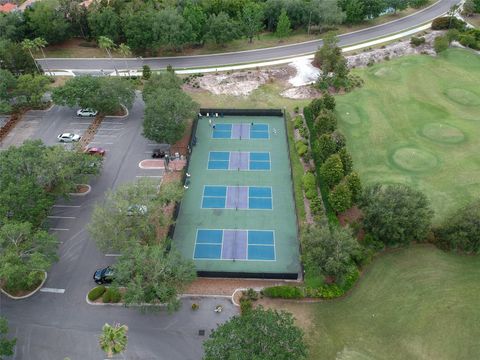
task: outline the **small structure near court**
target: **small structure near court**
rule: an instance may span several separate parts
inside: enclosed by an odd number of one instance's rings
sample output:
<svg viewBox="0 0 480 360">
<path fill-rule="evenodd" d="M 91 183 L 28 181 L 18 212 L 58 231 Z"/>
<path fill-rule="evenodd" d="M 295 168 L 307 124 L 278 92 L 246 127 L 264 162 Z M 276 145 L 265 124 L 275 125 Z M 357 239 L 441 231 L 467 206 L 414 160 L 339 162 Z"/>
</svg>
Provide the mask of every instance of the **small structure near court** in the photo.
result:
<svg viewBox="0 0 480 360">
<path fill-rule="evenodd" d="M 191 146 L 192 151 L 187 171 L 191 175 L 186 193 L 181 204 L 175 228 L 173 244 L 185 257 L 194 259 L 199 276 L 264 278 L 279 279 L 297 279 L 301 271 L 298 234 L 285 120 L 281 110 L 239 110 L 210 109 L 201 111 L 192 135 L 198 142 Z M 219 113 L 220 117 L 206 116 Z"/>
</svg>

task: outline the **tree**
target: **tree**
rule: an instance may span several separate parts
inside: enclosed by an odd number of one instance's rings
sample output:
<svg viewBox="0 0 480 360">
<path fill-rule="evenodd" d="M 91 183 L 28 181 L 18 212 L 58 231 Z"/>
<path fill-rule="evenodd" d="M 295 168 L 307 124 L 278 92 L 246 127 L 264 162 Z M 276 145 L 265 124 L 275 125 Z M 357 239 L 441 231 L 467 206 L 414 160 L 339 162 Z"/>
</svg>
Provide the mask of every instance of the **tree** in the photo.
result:
<svg viewBox="0 0 480 360">
<path fill-rule="evenodd" d="M 157 50 L 159 35 L 156 30 L 156 24 L 155 26 L 157 20 L 155 12 L 149 9 L 145 9 L 145 10 L 133 12 L 126 14 L 123 19 L 123 28 L 128 46 L 136 53 L 143 53 L 148 50 Z"/>
<path fill-rule="evenodd" d="M 69 38 L 70 34 L 70 24 L 61 12 L 57 11 L 58 3 L 56 0 L 46 0 L 35 4 L 35 6 L 30 7 L 25 11 L 25 15 L 28 27 L 35 37 L 41 37 L 46 40 L 50 44 L 57 44 Z"/>
<path fill-rule="evenodd" d="M 118 70 L 113 59 L 111 52 L 115 47 L 115 43 L 109 38 L 105 36 L 100 36 L 98 39 L 98 44 L 100 48 L 105 50 L 111 61 L 117 76 L 119 76 Z"/>
<path fill-rule="evenodd" d="M 354 24 L 362 22 L 365 18 L 364 7 L 363 2 L 360 0 L 348 0 L 343 3 L 345 4 L 344 8 L 346 16 L 346 19 L 345 19 L 348 24 Z"/>
<path fill-rule="evenodd" d="M 204 10 L 200 5 L 195 3 L 189 2 L 185 7 L 183 11 L 183 17 L 188 24 L 190 24 L 192 31 L 192 41 L 197 44 L 202 44 L 204 40 L 205 35 L 207 26 L 207 16 Z"/>
<path fill-rule="evenodd" d="M 250 43 L 254 42 L 253 41 L 253 37 L 258 35 L 262 31 L 264 27 L 263 23 L 264 21 L 264 14 L 262 5 L 256 3 L 250 2 L 242 9 L 241 20 L 244 35 L 248 38 Z"/>
<path fill-rule="evenodd" d="M 323 40 L 323 46 L 315 53 L 314 60 L 314 65 L 318 66 L 321 71 L 317 81 L 317 87 L 322 90 L 326 90 L 331 86 L 337 89 L 342 88 L 346 88 L 348 84 L 348 79 L 349 71 L 346 60 L 342 53 L 341 49 L 338 45 L 338 38 L 332 33 L 327 33 Z"/>
<path fill-rule="evenodd" d="M 8 323 L 6 318 L 0 316 L 0 359 L 3 359 L 2 355 L 3 356 L 10 356 L 14 354 L 14 348 L 16 343 L 16 339 L 13 339 L 9 340 L 6 336 L 7 333 L 8 335 Z"/>
<path fill-rule="evenodd" d="M 129 46 L 123 43 L 121 43 L 118 48 L 119 53 L 124 57 L 125 67 L 125 68 L 128 72 L 128 73 L 130 77 L 130 72 L 128 64 L 126 58 L 132 54 L 131 50 Z"/>
<path fill-rule="evenodd" d="M 47 73 L 51 75 L 47 60 L 44 52 L 44 48 L 49 44 L 43 39 L 44 38 L 38 37 L 33 40 L 34 48 L 36 51 L 40 50 L 44 59 L 45 64 L 47 69 Z"/>
<path fill-rule="evenodd" d="M 277 37 L 282 38 L 286 37 L 290 34 L 291 30 L 291 25 L 290 20 L 285 9 L 282 9 L 282 10 L 279 16 L 276 29 L 275 34 Z"/>
<path fill-rule="evenodd" d="M 324 134 L 330 134 L 336 129 L 337 125 L 337 119 L 335 114 L 330 110 L 324 110 L 321 111 L 319 115 L 316 117 L 314 125 L 315 133 L 316 136 L 320 136 Z"/>
<path fill-rule="evenodd" d="M 43 97 L 48 88 L 50 81 L 48 77 L 41 75 L 36 75 L 27 74 L 18 76 L 16 87 L 14 91 L 18 104 L 25 106 L 36 108 L 41 107 L 43 101 Z"/>
<path fill-rule="evenodd" d="M 361 181 L 359 176 L 357 172 L 352 172 L 346 176 L 345 179 L 346 183 L 347 183 L 351 193 L 352 197 L 352 203 L 355 204 L 360 200 L 361 192 L 362 194 L 362 186 Z"/>
<path fill-rule="evenodd" d="M 24 39 L 21 44 L 22 48 L 27 51 L 30 55 L 33 61 L 34 62 L 38 72 L 41 72 L 37 62 L 35 60 L 35 56 L 34 58 L 33 52 L 36 48 L 35 42 L 29 39 Z"/>
<path fill-rule="evenodd" d="M 372 234 L 374 238 L 385 243 L 387 245 L 406 245 L 413 241 L 423 241 L 430 229 L 431 220 L 433 216 L 433 211 L 427 198 L 422 192 L 413 189 L 403 184 L 387 185 L 376 184 L 368 187 L 364 191 L 360 205 L 364 215 L 364 226 L 366 231 Z"/>
<path fill-rule="evenodd" d="M 26 32 L 26 26 L 24 17 L 22 12 L 18 11 L 14 11 L 9 13 L 0 13 L 0 38 L 7 39 L 16 42 L 20 42 L 25 38 Z"/>
<path fill-rule="evenodd" d="M 177 51 L 181 51 L 185 45 L 193 41 L 194 35 L 192 27 L 188 21 L 187 23 L 180 13 L 178 11 L 172 8 L 167 8 L 159 12 L 157 16 L 157 22 L 159 37 L 159 45 L 169 49 L 173 49 Z"/>
<path fill-rule="evenodd" d="M 473 1 L 475 5 L 475 11 L 476 13 L 480 13 L 480 0 L 473 0 Z"/>
<path fill-rule="evenodd" d="M 192 118 L 198 111 L 198 105 L 185 93 L 180 89 L 168 89 L 160 88 L 146 98 L 145 115 L 143 126 L 143 133 L 145 137 L 158 143 L 164 143 L 173 144 L 180 139 L 183 135 L 185 128 L 186 121 Z"/>
<path fill-rule="evenodd" d="M 113 42 L 119 42 L 122 36 L 122 21 L 119 16 L 111 6 L 104 6 L 106 7 L 95 8 L 91 11 L 88 12 L 87 18 L 89 28 L 91 32 L 91 37 L 98 39 L 102 36 L 112 39 Z"/>
<path fill-rule="evenodd" d="M 472 16 L 476 11 L 476 7 L 474 1 L 472 0 L 466 0 L 463 5 L 463 14 L 468 17 L 468 16 Z M 479 2 L 480 4 L 480 1 Z"/>
<path fill-rule="evenodd" d="M 330 203 L 333 209 L 336 213 L 340 213 L 345 211 L 352 206 L 352 193 L 349 187 L 349 185 L 346 181 L 342 181 L 334 187 L 328 196 L 329 203 Z"/>
<path fill-rule="evenodd" d="M 351 156 L 346 147 L 342 147 L 339 152 L 340 157 L 343 165 L 344 174 L 346 175 L 350 174 L 353 168 L 353 161 Z"/>
<path fill-rule="evenodd" d="M 168 308 L 172 310 L 177 309 L 179 305 L 178 294 L 182 292 L 185 287 L 195 279 L 196 275 L 195 265 L 192 260 L 183 258 L 179 253 L 173 250 L 167 251 L 164 245 L 134 246 L 121 256 L 115 266 L 115 282 L 127 288 L 124 298 L 126 304 L 167 304 Z"/>
<path fill-rule="evenodd" d="M 135 96 L 135 89 L 132 83 L 125 79 L 112 77 L 94 77 L 88 76 L 75 77 L 68 80 L 63 86 L 55 88 L 52 93 L 52 100 L 57 104 L 72 107 L 91 108 L 96 110 L 103 114 L 114 114 L 122 109 L 122 105 L 131 109 Z"/>
<path fill-rule="evenodd" d="M 337 145 L 332 138 L 331 134 L 323 134 L 313 143 L 314 149 L 314 153 L 318 157 L 314 160 L 320 164 L 325 162 L 331 155 L 337 152 Z"/>
<path fill-rule="evenodd" d="M 435 51 L 437 54 L 442 52 L 448 49 L 449 45 L 449 42 L 447 37 L 445 36 L 436 36 L 434 40 L 434 47 Z"/>
<path fill-rule="evenodd" d="M 341 160 L 340 156 L 337 154 L 333 154 L 324 162 L 320 168 L 320 176 L 322 181 L 326 183 L 329 188 L 332 188 L 339 183 L 344 176 L 343 166 Z"/>
<path fill-rule="evenodd" d="M 408 6 L 408 4 L 409 0 L 385 0 L 385 4 L 387 8 L 393 8 L 395 14 L 398 10 L 399 11 L 405 10 Z"/>
<path fill-rule="evenodd" d="M 40 271 L 46 271 L 57 258 L 56 252 L 57 246 L 57 239 L 43 230 L 34 230 L 31 224 L 26 222 L 21 223 L 12 221 L 6 221 L 0 228 L 0 278 L 5 289 L 14 292 L 28 289 L 37 284 L 42 277 L 38 275 Z"/>
<path fill-rule="evenodd" d="M 478 254 L 480 251 L 480 201 L 476 200 L 451 214 L 450 214 L 440 226 L 434 230 L 437 243 L 443 248 L 446 249 L 460 252 Z"/>
<path fill-rule="evenodd" d="M 301 233 L 302 245 L 304 247 L 303 256 L 304 263 L 309 267 L 313 269 L 318 269 L 323 275 L 327 276 L 334 277 L 337 284 L 342 284 L 345 277 L 352 269 L 355 265 L 354 260 L 361 250 L 357 241 L 352 235 L 350 229 L 336 226 L 331 228 L 327 226 L 309 226 Z"/>
<path fill-rule="evenodd" d="M 113 355 L 120 354 L 125 351 L 127 345 L 128 339 L 127 335 L 128 327 L 125 325 L 115 324 L 112 326 L 107 323 L 103 326 L 101 335 L 99 338 L 99 344 L 101 349 L 106 353 L 108 358 L 112 358 Z"/>
<path fill-rule="evenodd" d="M 365 15 L 368 19 L 372 19 L 378 17 L 381 13 L 385 11 L 387 7 L 385 0 L 362 0 L 364 9 L 364 13 Z"/>
<path fill-rule="evenodd" d="M 6 70 L 0 69 L 0 114 L 4 113 L 8 113 L 11 111 L 11 107 L 10 102 L 12 97 L 12 93 L 16 86 L 16 79 L 10 71 Z"/>
<path fill-rule="evenodd" d="M 32 58 L 25 49 L 22 48 L 21 44 L 16 43 L 9 40 L 2 40 L 0 37 L 0 68 L 8 70 L 15 75 L 19 75 L 25 73 L 34 73 L 38 71 L 36 62 Z"/>
<path fill-rule="evenodd" d="M 179 183 L 165 183 L 157 190 L 158 185 L 151 181 L 145 180 L 120 186 L 115 192 L 111 191 L 107 192 L 104 202 L 95 206 L 93 212 L 92 220 L 88 227 L 89 232 L 101 250 L 106 251 L 110 250 L 124 252 L 133 244 L 147 245 L 152 244 L 157 244 L 164 240 L 157 237 L 157 228 L 167 228 L 172 221 L 164 212 L 165 207 L 180 200 L 183 194 L 183 189 Z M 138 214 L 133 211 L 142 205 L 146 210 Z"/>
<path fill-rule="evenodd" d="M 294 318 L 290 313 L 269 309 L 265 310 L 260 306 L 241 315 L 235 316 L 225 323 L 218 326 L 204 343 L 204 360 L 231 359 L 251 359 L 274 360 L 307 359 L 307 349 L 302 331 L 294 323 Z"/>
<path fill-rule="evenodd" d="M 308 30 L 310 29 L 310 24 L 315 24 L 319 26 L 323 25 L 330 26 L 337 24 L 341 24 L 345 19 L 345 14 L 339 6 L 337 0 L 312 0 L 308 5 L 310 9 L 309 17 Z"/>
<path fill-rule="evenodd" d="M 212 14 L 209 18 L 207 25 L 207 31 L 205 35 L 205 38 L 212 41 L 217 45 L 222 46 L 238 37 L 238 26 L 234 20 L 230 18 L 228 14 L 224 12 L 220 12 L 218 15 Z"/>
<path fill-rule="evenodd" d="M 164 89 L 175 89 L 180 90 L 183 83 L 181 79 L 173 72 L 169 71 L 162 71 L 162 72 L 154 74 L 150 77 L 148 82 L 145 83 L 143 91 L 143 97 L 144 101 L 148 101 L 147 98 L 161 88 Z"/>
</svg>

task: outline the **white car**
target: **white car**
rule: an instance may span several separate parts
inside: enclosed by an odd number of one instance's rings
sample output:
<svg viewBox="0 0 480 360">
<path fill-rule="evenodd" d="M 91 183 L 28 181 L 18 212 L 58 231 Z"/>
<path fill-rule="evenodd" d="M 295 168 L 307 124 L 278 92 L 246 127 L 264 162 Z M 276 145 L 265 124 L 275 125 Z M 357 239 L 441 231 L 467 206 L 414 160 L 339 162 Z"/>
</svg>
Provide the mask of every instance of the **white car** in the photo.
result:
<svg viewBox="0 0 480 360">
<path fill-rule="evenodd" d="M 77 134 L 71 133 L 63 133 L 59 135 L 58 134 L 57 138 L 59 141 L 60 142 L 70 143 L 71 142 L 76 142 L 80 140 L 81 138 L 81 136 Z"/>
<path fill-rule="evenodd" d="M 77 112 L 77 116 L 82 117 L 93 117 L 97 115 L 98 113 L 99 112 L 91 109 L 79 109 Z"/>
</svg>

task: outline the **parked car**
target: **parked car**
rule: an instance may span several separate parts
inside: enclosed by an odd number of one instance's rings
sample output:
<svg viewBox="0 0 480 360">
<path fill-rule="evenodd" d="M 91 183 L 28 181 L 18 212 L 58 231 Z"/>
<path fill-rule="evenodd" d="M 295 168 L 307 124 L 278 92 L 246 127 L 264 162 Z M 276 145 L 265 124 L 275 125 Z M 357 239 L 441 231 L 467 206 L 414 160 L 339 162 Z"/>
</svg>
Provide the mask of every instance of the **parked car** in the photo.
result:
<svg viewBox="0 0 480 360">
<path fill-rule="evenodd" d="M 77 116 L 82 117 L 93 117 L 97 115 L 98 113 L 99 112 L 92 109 L 79 109 L 77 112 Z"/>
<path fill-rule="evenodd" d="M 81 136 L 77 134 L 71 133 L 63 133 L 59 135 L 58 134 L 57 138 L 59 141 L 60 142 L 70 143 L 71 142 L 76 142 L 80 140 L 81 138 Z"/>
<path fill-rule="evenodd" d="M 110 283 L 113 281 L 114 277 L 114 273 L 113 269 L 109 266 L 106 266 L 108 267 L 96 270 L 93 276 L 94 281 L 99 285 L 104 284 Z"/>
<path fill-rule="evenodd" d="M 127 213 L 125 213 L 129 216 L 140 215 L 145 215 L 147 212 L 148 211 L 147 206 L 143 205 L 130 205 L 127 209 Z"/>
<path fill-rule="evenodd" d="M 90 155 L 95 155 L 104 156 L 106 152 L 107 151 L 103 148 L 99 147 L 87 147 L 84 152 Z"/>
<path fill-rule="evenodd" d="M 154 149 L 152 152 L 152 158 L 164 158 L 166 154 L 166 152 L 160 149 Z"/>
</svg>

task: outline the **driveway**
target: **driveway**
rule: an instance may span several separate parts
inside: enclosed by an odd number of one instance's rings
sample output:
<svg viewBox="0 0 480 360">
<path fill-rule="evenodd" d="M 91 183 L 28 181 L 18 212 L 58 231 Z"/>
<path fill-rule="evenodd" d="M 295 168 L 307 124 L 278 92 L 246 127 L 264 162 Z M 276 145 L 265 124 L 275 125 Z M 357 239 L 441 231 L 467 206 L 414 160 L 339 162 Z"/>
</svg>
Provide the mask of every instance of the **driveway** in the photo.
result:
<svg viewBox="0 0 480 360">
<path fill-rule="evenodd" d="M 107 149 L 102 175 L 91 180 L 92 192 L 85 196 L 75 196 L 68 200 L 59 200 L 52 210 L 49 217 L 50 231 L 58 236 L 60 243 L 59 253 L 60 259 L 52 268 L 42 291 L 27 300 L 15 301 L 0 296 L 0 313 L 8 318 L 18 341 L 14 359 L 43 360 L 62 359 L 67 356 L 73 359 L 104 359 L 98 347 L 97 339 L 104 322 L 118 322 L 129 325 L 129 343 L 126 359 L 200 359 L 202 355 L 202 342 L 205 337 L 198 335 L 198 330 L 205 329 L 207 335 L 217 324 L 226 320 L 237 311 L 227 299 L 211 299 L 195 300 L 200 306 L 200 310 L 195 312 L 190 309 L 192 300 L 184 299 L 181 311 L 169 315 L 166 311 L 143 314 L 136 309 L 113 306 L 92 306 L 85 303 L 85 295 L 94 284 L 92 278 L 93 270 L 115 262 L 114 254 L 103 254 L 98 251 L 94 242 L 89 236 L 86 227 L 89 222 L 94 204 L 103 200 L 106 191 L 119 185 L 146 176 L 161 180 L 162 170 L 141 170 L 138 165 L 141 160 L 149 158 L 152 148 L 156 146 L 141 135 L 143 111 L 143 103 L 139 95 L 127 119 L 106 118 L 92 143 Z M 87 126 L 91 119 L 77 119 L 72 109 L 56 107 L 48 114 L 35 114 L 31 121 L 35 121 L 30 138 L 40 138 L 49 144 L 56 143 L 55 137 L 58 132 L 80 130 Z M 216 304 L 223 304 L 225 310 L 220 314 L 215 314 L 213 310 Z"/>
</svg>

